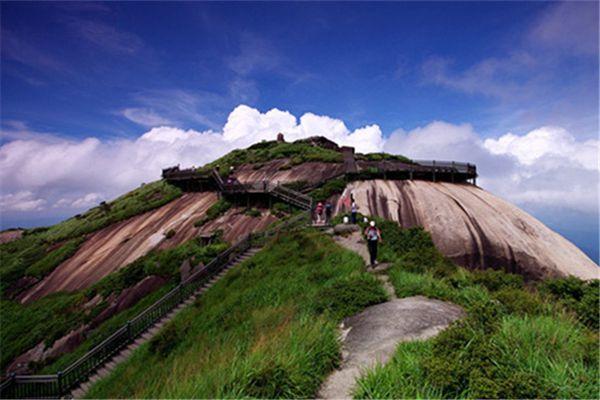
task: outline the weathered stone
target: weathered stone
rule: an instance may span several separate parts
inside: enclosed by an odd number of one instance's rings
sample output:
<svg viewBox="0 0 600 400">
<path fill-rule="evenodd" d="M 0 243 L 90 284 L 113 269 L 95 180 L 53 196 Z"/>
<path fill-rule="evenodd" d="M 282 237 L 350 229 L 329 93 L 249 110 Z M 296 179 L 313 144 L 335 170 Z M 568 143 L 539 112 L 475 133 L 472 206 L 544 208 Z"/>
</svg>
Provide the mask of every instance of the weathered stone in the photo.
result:
<svg viewBox="0 0 600 400">
<path fill-rule="evenodd" d="M 152 275 L 146 277 L 135 285 L 122 291 L 115 300 L 94 319 L 91 324 L 91 327 L 95 327 L 117 313 L 134 305 L 145 296 L 161 287 L 165 284 L 167 280 L 160 276 Z"/>
<path fill-rule="evenodd" d="M 45 346 L 44 342 L 42 341 L 32 348 L 26 352 L 22 354 L 16 358 L 7 366 L 6 370 L 8 373 L 12 373 L 23 374 L 29 372 L 29 362 L 40 362 L 43 358 Z"/>
<path fill-rule="evenodd" d="M 191 264 L 190 259 L 185 259 L 187 260 L 184 260 L 179 269 L 180 273 L 180 280 L 183 281 L 189 277 L 191 273 L 192 269 L 192 265 Z"/>
<path fill-rule="evenodd" d="M 342 339 L 342 362 L 340 368 L 332 373 L 323 384 L 317 397 L 327 399 L 335 399 L 352 398 L 352 390 L 358 377 L 364 369 L 373 367 L 376 363 L 386 363 L 393 355 L 398 343 L 407 341 L 422 340 L 436 335 L 454 321 L 466 315 L 460 306 L 419 296 L 397 299 L 369 307 L 356 315 L 345 319 L 341 327 Z"/>
<path fill-rule="evenodd" d="M 44 351 L 42 359 L 55 358 L 59 357 L 60 355 L 74 351 L 85 339 L 85 333 L 88 328 L 88 325 L 84 325 L 76 329 L 71 331 L 67 334 L 53 343 L 52 347 Z"/>
<path fill-rule="evenodd" d="M 346 199 L 352 192 L 362 214 L 377 216 L 396 221 L 404 228 L 422 226 L 430 233 L 437 248 L 445 255 L 460 265 L 474 269 L 491 268 L 502 268 L 508 272 L 519 273 L 530 279 L 572 275 L 584 279 L 600 278 L 600 268 L 576 246 L 521 209 L 471 184 L 455 184 L 442 182 L 416 181 L 369 180 L 350 183 L 346 189 Z M 336 213 L 346 212 L 348 201 L 342 196 L 337 204 Z"/>
<path fill-rule="evenodd" d="M 334 226 L 333 231 L 334 229 L 334 234 L 339 235 L 352 234 L 350 233 L 356 232 L 360 230 L 360 228 L 358 225 L 350 224 L 339 224 Z"/>
<path fill-rule="evenodd" d="M 9 298 L 14 298 L 24 290 L 30 287 L 39 281 L 39 279 L 35 277 L 31 276 L 23 276 L 11 285 L 6 291 L 5 295 Z"/>
</svg>

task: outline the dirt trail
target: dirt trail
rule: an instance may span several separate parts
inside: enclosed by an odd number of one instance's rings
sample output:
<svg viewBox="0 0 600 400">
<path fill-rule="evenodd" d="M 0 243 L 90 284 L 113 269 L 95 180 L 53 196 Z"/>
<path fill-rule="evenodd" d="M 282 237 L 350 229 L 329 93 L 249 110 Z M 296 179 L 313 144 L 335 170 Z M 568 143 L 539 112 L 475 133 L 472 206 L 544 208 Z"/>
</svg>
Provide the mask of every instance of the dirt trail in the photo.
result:
<svg viewBox="0 0 600 400">
<path fill-rule="evenodd" d="M 217 194 L 211 192 L 189 193 L 159 208 L 106 227 L 90 235 L 75 255 L 60 265 L 42 281 L 26 292 L 20 299 L 23 304 L 58 291 L 73 291 L 88 287 L 104 277 L 144 255 L 160 244 L 163 247 L 173 247 L 193 237 L 197 229 L 193 225 L 217 199 Z M 164 233 L 172 229 L 177 233 L 172 238 L 166 239 Z"/>
<path fill-rule="evenodd" d="M 345 319 L 340 327 L 342 346 L 342 365 L 328 377 L 319 390 L 318 397 L 324 399 L 350 399 L 357 380 L 365 370 L 373 367 L 378 363 L 386 363 L 393 355 L 399 342 L 426 339 L 436 335 L 454 321 L 466 315 L 460 306 L 419 296 L 398 299 L 385 271 L 390 264 L 383 264 L 373 270 L 390 296 L 390 301 L 367 308 L 357 315 Z M 344 247 L 357 253 L 364 259 L 366 265 L 370 261 L 365 242 L 359 231 L 346 236 L 334 236 L 334 240 Z"/>
</svg>

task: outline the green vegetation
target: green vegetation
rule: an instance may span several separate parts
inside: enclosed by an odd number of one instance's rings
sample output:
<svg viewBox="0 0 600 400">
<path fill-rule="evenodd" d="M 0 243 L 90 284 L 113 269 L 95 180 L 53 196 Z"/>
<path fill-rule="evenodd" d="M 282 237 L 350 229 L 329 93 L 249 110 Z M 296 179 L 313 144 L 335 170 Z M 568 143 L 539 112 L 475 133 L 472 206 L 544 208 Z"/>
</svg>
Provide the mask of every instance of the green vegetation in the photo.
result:
<svg viewBox="0 0 600 400">
<path fill-rule="evenodd" d="M 207 210 L 204 217 L 195 222 L 194 226 L 199 227 L 217 218 L 222 215 L 232 207 L 232 203 L 223 198 L 221 198 L 211 206 Z"/>
<path fill-rule="evenodd" d="M 310 194 L 315 201 L 323 201 L 327 199 L 336 194 L 341 194 L 344 190 L 347 184 L 346 178 L 342 177 L 341 178 L 337 178 L 326 181 L 323 185 L 316 189 L 311 192 Z"/>
<path fill-rule="evenodd" d="M 92 232 L 116 222 L 126 219 L 133 216 L 159 207 L 179 197 L 182 193 L 180 189 L 161 180 L 146 184 L 108 203 L 104 206 L 95 207 L 83 214 L 69 219 L 53 226 L 42 233 L 42 238 L 47 242 L 55 242 L 76 237 Z"/>
<path fill-rule="evenodd" d="M 252 217 L 259 217 L 262 215 L 261 211 L 255 208 L 250 208 L 245 211 L 245 215 Z"/>
<path fill-rule="evenodd" d="M 410 159 L 401 155 L 395 155 L 387 153 L 370 153 L 366 154 L 358 153 L 354 156 L 356 160 L 367 161 L 399 161 L 410 164 L 415 163 Z"/>
<path fill-rule="evenodd" d="M 87 395 L 93 398 L 116 397 L 238 398 L 249 397 L 272 398 L 298 398 L 313 397 L 324 378 L 339 362 L 339 346 L 337 342 L 337 325 L 341 319 L 368 305 L 386 299 L 377 280 L 363 271 L 363 261 L 355 254 L 339 247 L 328 236 L 304 230 L 279 236 L 257 255 L 228 273 L 200 298 L 194 306 L 184 309 L 154 340 L 135 351 L 131 358 L 116 368 L 112 375 L 98 382 Z"/>
<path fill-rule="evenodd" d="M 587 283 L 575 278 L 552 280 L 526 287 L 521 276 L 492 270 L 470 271 L 456 266 L 442 256 L 434 247 L 428 234 L 420 229 L 401 230 L 388 225 L 384 230 L 384 238 L 389 238 L 388 249 L 396 253 L 396 259 L 388 274 L 398 297 L 420 295 L 454 302 L 464 307 L 469 317 L 455 323 L 435 338 L 422 342 L 400 344 L 392 361 L 367 372 L 359 381 L 355 393 L 355 398 L 596 398 L 599 388 L 597 315 L 598 311 L 598 281 Z"/>
<path fill-rule="evenodd" d="M 74 253 L 83 240 L 84 235 L 92 232 L 114 223 L 161 206 L 181 195 L 181 190 L 163 181 L 158 181 L 143 186 L 120 197 L 111 202 L 91 209 L 85 213 L 74 217 L 48 228 L 37 228 L 26 231 L 23 238 L 4 244 L 0 244 L 0 285 L 1 297 L 5 298 L 6 290 L 24 276 L 34 276 L 38 278 L 42 278 Z M 58 248 L 56 244 L 67 241 Z"/>
<path fill-rule="evenodd" d="M 0 300 L 0 314 L 2 318 L 2 342 L 11 345 L 4 345 L 0 360 L 0 367 L 5 368 L 10 361 L 42 341 L 48 346 L 71 330 L 83 324 L 91 322 L 108 304 L 104 300 L 86 314 L 83 309 L 83 305 L 99 293 L 105 300 L 112 293 L 117 295 L 127 288 L 133 286 L 149 275 L 160 275 L 170 280 L 168 288 L 179 282 L 180 274 L 179 268 L 185 259 L 192 259 L 194 264 L 206 263 L 228 247 L 227 243 L 219 242 L 203 246 L 198 239 L 192 239 L 172 249 L 151 252 L 119 270 L 108 275 L 88 289 L 72 293 L 55 293 L 25 305 L 14 301 Z M 88 348 L 108 336 L 129 317 L 142 310 L 144 304 L 149 305 L 147 298 L 157 299 L 155 293 L 150 294 L 131 308 L 120 313 L 103 323 L 92 332 L 83 345 L 82 349 Z M 61 358 L 58 365 L 64 365 L 66 359 L 72 361 L 77 358 L 70 353 Z M 76 354 L 83 355 L 82 350 L 77 349 Z M 45 365 L 37 365 L 39 369 Z"/>
<path fill-rule="evenodd" d="M 342 162 L 342 155 L 337 151 L 311 145 L 307 143 L 292 143 L 272 141 L 267 141 L 255 144 L 246 149 L 241 149 L 235 150 L 220 158 L 200 168 L 203 171 L 208 171 L 213 168 L 217 168 L 222 176 L 228 176 L 231 166 L 235 167 L 244 164 L 260 164 L 277 159 L 290 158 L 290 165 L 296 165 L 311 161 L 330 162 Z"/>
</svg>

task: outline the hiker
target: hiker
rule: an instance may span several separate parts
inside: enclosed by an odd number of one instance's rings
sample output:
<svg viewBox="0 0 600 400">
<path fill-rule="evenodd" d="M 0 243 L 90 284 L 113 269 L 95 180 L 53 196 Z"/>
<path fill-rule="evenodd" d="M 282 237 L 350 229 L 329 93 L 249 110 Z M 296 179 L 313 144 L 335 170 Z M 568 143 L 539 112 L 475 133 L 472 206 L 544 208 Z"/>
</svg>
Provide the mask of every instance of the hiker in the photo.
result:
<svg viewBox="0 0 600 400">
<path fill-rule="evenodd" d="M 325 222 L 328 223 L 330 221 L 332 213 L 332 204 L 328 201 L 326 201 L 325 208 Z"/>
<path fill-rule="evenodd" d="M 376 257 L 377 259 L 378 242 L 382 240 L 381 232 L 375 225 L 375 221 L 371 221 L 369 225 L 365 230 L 365 235 L 367 239 L 368 247 L 370 258 L 371 267 L 374 267 L 377 263 Z"/>
<path fill-rule="evenodd" d="M 351 208 L 351 218 L 352 224 L 356 224 L 357 222 L 357 213 L 358 207 L 355 201 L 352 201 Z"/>
<path fill-rule="evenodd" d="M 317 223 L 321 223 L 322 219 L 323 209 L 324 207 L 322 202 L 318 202 L 317 206 L 316 207 L 316 211 Z"/>
</svg>

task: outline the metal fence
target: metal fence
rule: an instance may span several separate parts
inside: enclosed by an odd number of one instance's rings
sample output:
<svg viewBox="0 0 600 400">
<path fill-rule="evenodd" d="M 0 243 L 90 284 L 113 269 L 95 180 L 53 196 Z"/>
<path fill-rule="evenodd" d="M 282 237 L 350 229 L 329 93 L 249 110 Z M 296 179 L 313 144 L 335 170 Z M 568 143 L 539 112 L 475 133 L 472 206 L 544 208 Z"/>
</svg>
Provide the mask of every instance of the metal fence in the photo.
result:
<svg viewBox="0 0 600 400">
<path fill-rule="evenodd" d="M 151 327 L 194 293 L 208 280 L 217 274 L 236 256 L 243 253 L 251 247 L 262 245 L 267 239 L 283 229 L 290 228 L 309 216 L 309 212 L 303 212 L 259 234 L 251 233 L 217 256 L 206 265 L 191 275 L 177 286 L 116 331 L 63 371 L 52 375 L 12 375 L 0 384 L 0 398 L 58 398 L 68 393 L 81 383 L 86 381 L 94 372 L 131 343 L 139 336 Z"/>
</svg>

